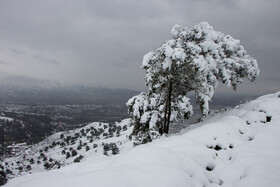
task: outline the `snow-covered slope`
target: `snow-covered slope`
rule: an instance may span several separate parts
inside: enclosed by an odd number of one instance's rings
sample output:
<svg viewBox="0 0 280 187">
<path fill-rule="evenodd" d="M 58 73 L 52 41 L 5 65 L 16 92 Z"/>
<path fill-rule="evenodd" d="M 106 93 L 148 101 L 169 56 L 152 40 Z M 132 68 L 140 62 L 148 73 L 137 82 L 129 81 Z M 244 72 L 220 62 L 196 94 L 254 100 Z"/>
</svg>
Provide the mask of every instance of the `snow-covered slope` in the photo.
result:
<svg viewBox="0 0 280 187">
<path fill-rule="evenodd" d="M 273 94 L 264 96 L 229 111 L 215 115 L 201 123 L 196 124 L 176 135 L 165 137 L 148 144 L 139 146 L 133 149 L 125 151 L 118 155 L 110 157 L 89 157 L 84 161 L 78 164 L 72 164 L 63 168 L 46 172 L 27 175 L 10 180 L 6 186 L 9 187 L 15 187 L 20 186 L 24 187 L 65 186 L 69 187 L 80 186 L 153 186 L 173 186 L 190 186 L 205 187 L 216 186 L 259 187 L 257 186 L 267 187 L 280 186 L 280 114 L 280 92 Z"/>
<path fill-rule="evenodd" d="M 93 157 L 97 159 L 117 154 L 127 149 L 133 149 L 133 143 L 128 138 L 131 133 L 133 127 L 130 124 L 130 119 L 125 119 L 120 122 L 110 123 L 104 123 L 94 122 L 84 127 L 69 131 L 56 133 L 48 137 L 38 144 L 30 146 L 14 146 L 19 149 L 14 150 L 15 156 L 5 159 L 2 163 L 0 159 L 0 172 L 2 168 L 7 174 L 8 180 L 23 175 L 45 171 L 47 170 L 58 169 L 67 165 L 85 160 L 89 157 Z"/>
<path fill-rule="evenodd" d="M 13 121 L 13 118 L 6 117 L 2 116 L 0 116 L 0 120 L 11 121 Z"/>
</svg>

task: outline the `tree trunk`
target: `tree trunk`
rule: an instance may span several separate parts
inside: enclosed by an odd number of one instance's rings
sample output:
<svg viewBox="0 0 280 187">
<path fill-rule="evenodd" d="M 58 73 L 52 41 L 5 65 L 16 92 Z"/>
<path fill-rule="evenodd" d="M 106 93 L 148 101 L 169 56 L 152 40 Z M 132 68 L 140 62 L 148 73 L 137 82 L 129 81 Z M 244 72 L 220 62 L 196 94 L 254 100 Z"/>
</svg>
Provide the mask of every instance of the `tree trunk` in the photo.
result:
<svg viewBox="0 0 280 187">
<path fill-rule="evenodd" d="M 164 132 L 164 133 L 168 134 L 169 132 L 169 128 L 171 113 L 171 99 L 172 87 L 172 83 L 170 80 L 168 91 L 167 99 L 166 104 L 165 117 Z"/>
<path fill-rule="evenodd" d="M 166 103 L 164 117 L 164 123 L 162 129 L 161 133 L 162 132 L 161 134 L 160 132 L 161 135 L 166 132 L 167 117 L 168 109 L 168 96 L 166 99 Z"/>
</svg>

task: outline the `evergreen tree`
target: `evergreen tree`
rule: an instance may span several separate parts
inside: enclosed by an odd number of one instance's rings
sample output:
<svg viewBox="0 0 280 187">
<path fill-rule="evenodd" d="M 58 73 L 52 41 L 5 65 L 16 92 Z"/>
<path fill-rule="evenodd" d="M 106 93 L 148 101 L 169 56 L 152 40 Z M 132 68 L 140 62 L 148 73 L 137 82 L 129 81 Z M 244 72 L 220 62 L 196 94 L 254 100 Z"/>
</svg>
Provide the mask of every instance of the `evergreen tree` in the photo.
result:
<svg viewBox="0 0 280 187">
<path fill-rule="evenodd" d="M 236 90 L 238 84 L 245 78 L 252 82 L 255 80 L 259 73 L 257 62 L 247 54 L 240 42 L 228 35 L 215 31 L 207 22 L 203 22 L 190 29 L 176 25 L 172 28 L 171 33 L 172 39 L 163 43 L 161 47 L 154 52 L 147 53 L 143 58 L 142 67 L 146 72 L 145 81 L 149 91 L 133 97 L 126 103 L 129 108 L 129 112 L 133 118 L 134 128 L 133 135 L 141 135 L 143 140 L 148 141 L 152 139 L 151 132 L 158 132 L 160 135 L 164 133 L 169 133 L 169 124 L 175 120 L 180 122 L 185 118 L 189 118 L 193 113 L 191 105 L 188 96 L 191 92 L 195 93 L 196 98 L 196 102 L 200 105 L 202 116 L 207 116 L 209 109 L 208 103 L 211 99 L 218 84 L 220 82 Z"/>
<path fill-rule="evenodd" d="M 0 170 L 0 186 L 1 186 L 7 183 L 7 179 L 8 180 L 5 172 L 1 169 Z"/>
</svg>

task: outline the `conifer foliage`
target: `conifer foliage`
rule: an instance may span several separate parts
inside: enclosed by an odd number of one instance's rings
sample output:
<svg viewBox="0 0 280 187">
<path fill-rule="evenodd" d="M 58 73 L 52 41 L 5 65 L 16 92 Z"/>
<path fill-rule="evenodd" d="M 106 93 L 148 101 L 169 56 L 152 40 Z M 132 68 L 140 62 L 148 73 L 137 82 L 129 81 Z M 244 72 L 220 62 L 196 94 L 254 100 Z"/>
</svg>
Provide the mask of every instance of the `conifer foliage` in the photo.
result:
<svg viewBox="0 0 280 187">
<path fill-rule="evenodd" d="M 244 49 L 239 40 L 237 40 L 228 35 L 216 31 L 207 22 L 203 22 L 190 29 L 176 25 L 172 28 L 171 33 L 172 39 L 166 41 L 154 52 L 147 53 L 143 58 L 142 67 L 146 72 L 145 81 L 148 88 L 148 93 L 144 92 L 128 100 L 127 104 L 129 111 L 133 118 L 134 128 L 133 135 L 141 135 L 143 140 L 151 138 L 151 132 L 156 132 L 161 135 L 169 132 L 169 124 L 175 120 L 180 121 L 191 116 L 193 112 L 188 95 L 191 92 L 195 93 L 195 100 L 200 106 L 203 117 L 207 115 L 209 110 L 208 104 L 211 99 L 218 84 L 220 82 L 236 90 L 238 84 L 242 83 L 244 78 L 248 79 L 249 81 L 253 82 L 259 74 L 259 70 L 256 60 L 250 57 Z"/>
</svg>

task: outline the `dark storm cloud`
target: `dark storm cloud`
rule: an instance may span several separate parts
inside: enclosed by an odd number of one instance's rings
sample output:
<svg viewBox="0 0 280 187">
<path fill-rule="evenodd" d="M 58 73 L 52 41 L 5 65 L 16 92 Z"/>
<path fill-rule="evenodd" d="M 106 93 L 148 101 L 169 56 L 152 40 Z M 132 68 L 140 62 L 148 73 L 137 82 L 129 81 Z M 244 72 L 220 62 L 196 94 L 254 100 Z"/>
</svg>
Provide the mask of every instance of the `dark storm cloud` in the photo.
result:
<svg viewBox="0 0 280 187">
<path fill-rule="evenodd" d="M 241 86 L 240 91 L 245 93 L 251 93 L 255 92 L 266 93 L 279 90 L 279 83 L 280 55 L 280 38 L 279 33 L 280 25 L 279 16 L 280 1 L 274 0 L 179 0 L 169 1 L 165 0 L 141 1 L 131 0 L 101 1 L 83 0 L 79 1 L 69 0 L 51 0 L 47 1 L 29 0 L 24 1 L 2 0 L 0 4 L 0 48 L 11 47 L 13 53 L 0 53 L 3 61 L 7 61 L 19 52 L 23 52 L 34 58 L 33 69 L 36 68 L 36 76 L 30 68 L 19 72 L 23 75 L 27 75 L 67 82 L 89 83 L 95 85 L 113 87 L 120 87 L 140 90 L 144 89 L 144 72 L 139 68 L 144 54 L 159 47 L 161 43 L 170 38 L 169 33 L 174 24 L 191 27 L 202 21 L 207 21 L 217 30 L 231 35 L 235 38 L 240 39 L 242 44 L 251 56 L 257 59 L 261 70 L 260 76 L 256 85 L 249 88 Z M 30 62 L 28 55 L 21 55 L 27 58 L 12 59 L 14 63 Z M 46 74 L 40 72 L 50 71 L 50 77 Z M 62 65 L 53 68 L 54 63 Z"/>
</svg>

